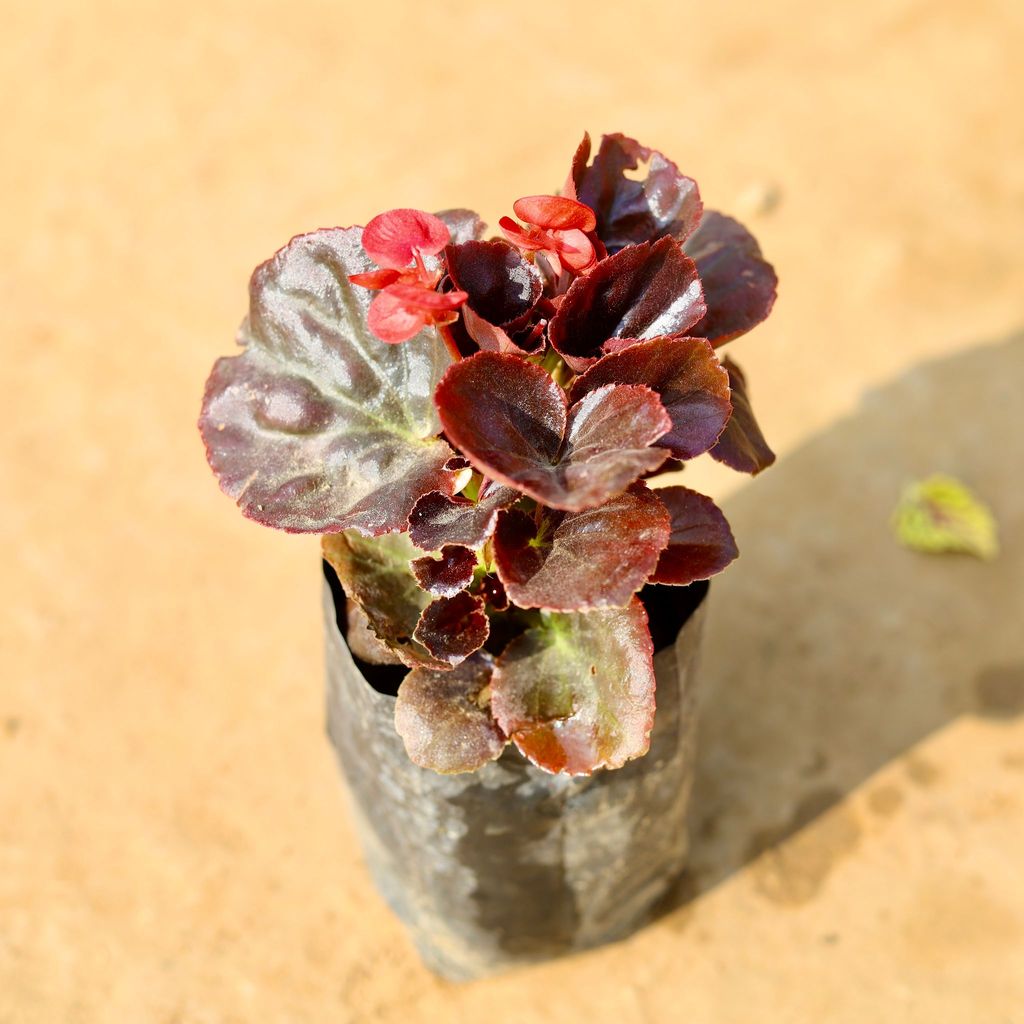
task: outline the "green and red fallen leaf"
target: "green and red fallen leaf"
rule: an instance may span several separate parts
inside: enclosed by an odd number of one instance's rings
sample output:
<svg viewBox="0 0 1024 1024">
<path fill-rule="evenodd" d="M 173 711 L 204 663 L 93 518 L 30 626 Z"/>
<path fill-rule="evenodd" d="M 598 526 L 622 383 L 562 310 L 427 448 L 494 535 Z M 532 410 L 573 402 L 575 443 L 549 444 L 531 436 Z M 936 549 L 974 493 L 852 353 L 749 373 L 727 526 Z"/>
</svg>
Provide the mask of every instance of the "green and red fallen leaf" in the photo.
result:
<svg viewBox="0 0 1024 1024">
<path fill-rule="evenodd" d="M 589 137 L 578 148 L 562 195 L 528 196 L 512 205 L 518 220 L 501 219 L 502 238 L 484 240 L 482 222 L 470 211 L 389 210 L 361 229 L 328 229 L 297 237 L 253 274 L 240 354 L 218 361 L 208 383 L 200 422 L 209 460 L 223 487 L 250 518 L 288 531 L 324 533 L 323 548 L 358 616 L 358 648 L 410 668 L 399 692 L 395 721 L 415 763 L 439 771 L 471 771 L 500 755 L 509 740 L 542 769 L 577 774 L 618 766 L 646 751 L 654 711 L 653 647 L 638 592 L 649 583 L 684 586 L 720 572 L 738 553 L 727 522 L 711 500 L 683 487 L 648 487 L 660 467 L 707 453 L 736 469 L 755 474 L 774 460 L 753 416 L 742 372 L 714 349 L 765 319 L 775 297 L 775 277 L 750 234 L 733 220 L 703 209 L 696 185 L 661 154 L 617 134 L 605 137 L 591 163 Z"/>
</svg>

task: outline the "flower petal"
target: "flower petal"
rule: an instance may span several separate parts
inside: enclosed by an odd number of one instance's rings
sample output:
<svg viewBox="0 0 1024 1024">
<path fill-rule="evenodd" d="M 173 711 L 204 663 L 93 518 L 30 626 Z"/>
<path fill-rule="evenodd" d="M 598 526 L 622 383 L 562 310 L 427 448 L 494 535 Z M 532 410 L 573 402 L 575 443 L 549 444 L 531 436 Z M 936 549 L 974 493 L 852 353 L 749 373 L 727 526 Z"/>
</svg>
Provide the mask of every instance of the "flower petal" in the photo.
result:
<svg viewBox="0 0 1024 1024">
<path fill-rule="evenodd" d="M 387 287 L 386 293 L 412 310 L 437 311 L 448 311 L 458 309 L 468 297 L 466 292 L 455 290 L 447 292 L 438 292 L 430 288 L 415 284 L 396 283 Z"/>
<path fill-rule="evenodd" d="M 588 269 L 598 261 L 593 244 L 582 230 L 572 230 L 555 232 L 552 236 L 553 251 L 557 253 L 562 262 L 577 272 Z"/>
<path fill-rule="evenodd" d="M 562 196 L 540 195 L 521 198 L 513 204 L 514 213 L 523 221 L 548 230 L 568 230 L 577 229 L 583 232 L 594 231 L 597 222 L 594 211 L 584 204 L 573 199 Z"/>
<path fill-rule="evenodd" d="M 532 233 L 526 230 L 513 219 L 506 216 L 499 219 L 499 226 L 508 241 L 517 248 L 523 251 L 533 251 L 544 247 L 545 240 L 536 233 Z"/>
<path fill-rule="evenodd" d="M 417 252 L 424 256 L 437 254 L 450 240 L 450 231 L 445 222 L 438 217 L 420 210 L 401 208 L 387 211 L 376 216 L 365 227 L 362 240 L 365 251 L 380 267 L 402 269 L 409 265 Z"/>
<path fill-rule="evenodd" d="M 412 307 L 391 289 L 402 286 L 391 285 L 376 296 L 370 306 L 367 316 L 367 323 L 370 329 L 380 340 L 390 344 L 398 344 L 406 341 L 415 336 L 419 331 L 430 323 L 430 319 L 423 310 Z"/>
<path fill-rule="evenodd" d="M 352 284 L 372 290 L 380 290 L 398 281 L 401 275 L 400 271 L 390 268 L 385 268 L 369 272 L 350 275 L 349 280 Z"/>
</svg>

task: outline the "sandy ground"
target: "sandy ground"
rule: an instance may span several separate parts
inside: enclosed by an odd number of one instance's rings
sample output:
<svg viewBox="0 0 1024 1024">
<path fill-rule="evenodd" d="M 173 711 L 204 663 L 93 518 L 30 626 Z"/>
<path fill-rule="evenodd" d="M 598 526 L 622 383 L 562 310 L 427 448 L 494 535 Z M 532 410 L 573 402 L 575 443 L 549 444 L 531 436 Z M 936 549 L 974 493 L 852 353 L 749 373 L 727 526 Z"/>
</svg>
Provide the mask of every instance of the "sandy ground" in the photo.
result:
<svg viewBox="0 0 1024 1024">
<path fill-rule="evenodd" d="M 594 1024 L 901 1021 L 1014 1024 L 1024 1021 L 1024 446 L 1024 120 L 1024 7 L 1011 1 L 724 4 L 358 4 L 4 3 L 0 57 L 5 147 L 0 269 L 5 423 L 1 442 L 4 613 L 0 622 L 0 1013 L 1 1024 L 562 1021 Z M 557 186 L 582 129 L 626 132 L 667 151 L 700 181 L 707 202 L 746 218 L 781 273 L 782 293 L 771 322 L 734 346 L 780 463 L 754 482 L 696 465 L 687 475 L 723 499 L 744 556 L 714 588 L 704 676 L 702 752 L 694 806 L 695 865 L 661 920 L 627 942 L 576 958 L 460 987 L 430 977 L 367 881 L 323 729 L 316 541 L 274 534 L 242 520 L 207 471 L 194 423 L 207 366 L 231 346 L 249 271 L 294 232 L 362 221 L 387 206 L 476 206 L 492 225 L 516 197 Z M 999 561 L 920 557 L 894 546 L 885 523 L 903 481 L 939 469 L 961 476 L 991 501 L 1003 529 Z"/>
</svg>

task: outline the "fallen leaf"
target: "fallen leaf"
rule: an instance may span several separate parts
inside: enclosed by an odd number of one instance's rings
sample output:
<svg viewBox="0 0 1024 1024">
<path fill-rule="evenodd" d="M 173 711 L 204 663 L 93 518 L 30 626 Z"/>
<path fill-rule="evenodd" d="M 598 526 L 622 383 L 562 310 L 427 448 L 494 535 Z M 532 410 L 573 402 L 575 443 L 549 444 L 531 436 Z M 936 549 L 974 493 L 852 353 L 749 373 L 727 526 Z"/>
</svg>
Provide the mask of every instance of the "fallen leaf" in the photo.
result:
<svg viewBox="0 0 1024 1024">
<path fill-rule="evenodd" d="M 947 475 L 937 474 L 925 480 L 913 483 L 906 488 L 893 515 L 892 526 L 898 541 L 908 548 L 929 553 L 965 552 L 986 560 L 992 560 L 998 553 L 997 525 L 989 508 L 961 482 Z"/>
</svg>

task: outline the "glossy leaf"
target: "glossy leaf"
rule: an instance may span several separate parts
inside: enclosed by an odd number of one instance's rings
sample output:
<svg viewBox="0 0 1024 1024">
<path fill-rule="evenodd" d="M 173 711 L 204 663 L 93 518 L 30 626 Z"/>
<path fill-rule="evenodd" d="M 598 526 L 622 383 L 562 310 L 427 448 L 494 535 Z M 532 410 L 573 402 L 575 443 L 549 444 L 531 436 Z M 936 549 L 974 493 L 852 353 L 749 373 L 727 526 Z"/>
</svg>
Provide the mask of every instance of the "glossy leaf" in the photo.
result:
<svg viewBox="0 0 1024 1024">
<path fill-rule="evenodd" d="M 493 533 L 498 513 L 501 509 L 509 507 L 519 499 L 516 489 L 492 484 L 475 503 L 461 496 L 451 497 L 438 491 L 425 495 L 415 504 L 409 519 L 409 537 L 416 546 L 427 551 L 437 551 L 448 545 L 460 545 L 474 549 L 479 548 Z"/>
<path fill-rule="evenodd" d="M 489 622 L 484 610 L 484 604 L 481 598 L 462 591 L 451 597 L 437 597 L 423 611 L 414 633 L 414 638 L 427 649 L 431 655 L 453 667 L 484 645 L 489 633 Z"/>
<path fill-rule="evenodd" d="M 668 430 L 672 423 L 656 395 L 647 388 L 610 386 L 592 391 L 569 409 L 563 391 L 542 368 L 508 354 L 481 353 L 453 365 L 437 387 L 436 400 L 446 435 L 483 474 L 518 489 L 551 507 L 575 511 L 599 505 L 663 462 L 668 453 L 648 447 Z"/>
<path fill-rule="evenodd" d="M 509 606 L 509 600 L 506 590 L 498 577 L 491 573 L 481 576 L 476 591 L 479 595 L 493 611 L 505 611 Z"/>
<path fill-rule="evenodd" d="M 661 555 L 651 579 L 652 583 L 683 585 L 706 579 L 720 572 L 737 557 L 738 552 L 732 533 L 723 514 L 710 498 L 681 486 L 659 488 L 654 492 L 664 504 L 671 518 L 671 531 L 667 547 Z"/>
<path fill-rule="evenodd" d="M 570 286 L 549 326 L 549 340 L 575 372 L 581 373 L 610 350 L 607 344 L 610 339 L 647 339 L 659 336 L 682 336 L 704 316 L 705 306 L 696 266 L 672 238 L 664 238 L 654 243 L 631 246 L 600 262 L 587 276 L 579 278 Z"/>
<path fill-rule="evenodd" d="M 701 218 L 702 204 L 696 182 L 681 173 L 676 165 L 662 154 L 620 134 L 604 135 L 599 149 L 590 167 L 585 166 L 590 150 L 589 137 L 585 137 L 573 160 L 574 197 L 594 210 L 597 218 L 597 235 L 612 254 L 628 245 L 656 240 L 668 234 L 681 242 L 695 230 Z M 646 165 L 647 175 L 641 182 L 625 175 L 627 171 L 635 172 L 642 165 Z"/>
<path fill-rule="evenodd" d="M 710 452 L 712 457 L 738 471 L 756 474 L 774 463 L 776 456 L 767 443 L 753 415 L 746 387 L 745 375 L 735 363 L 726 358 L 721 362 L 728 374 L 731 393 L 732 414 L 718 442 Z"/>
<path fill-rule="evenodd" d="M 486 225 L 475 211 L 462 208 L 455 208 L 436 212 L 436 216 L 449 228 L 451 244 L 459 244 L 480 238 L 484 232 Z"/>
<path fill-rule="evenodd" d="M 560 193 L 570 199 L 578 201 L 577 188 L 577 182 L 581 181 L 589 160 L 592 148 L 592 143 L 589 132 L 585 132 L 574 153 L 566 179 Z"/>
<path fill-rule="evenodd" d="M 474 551 L 462 546 L 454 545 L 445 545 L 436 558 L 430 555 L 417 558 L 411 562 L 412 571 L 419 585 L 424 589 L 437 596 L 450 597 L 467 588 L 472 581 L 477 564 L 477 557 Z"/>
<path fill-rule="evenodd" d="M 432 598 L 420 588 L 410 568 L 410 561 L 419 554 L 405 534 L 396 533 L 374 538 L 365 537 L 355 531 L 324 536 L 321 543 L 323 555 L 336 572 L 348 599 L 362 609 L 369 627 L 378 639 L 406 665 L 412 667 L 420 665 L 443 669 L 447 667 L 447 661 L 435 657 L 414 636 L 422 614 Z"/>
<path fill-rule="evenodd" d="M 361 245 L 359 228 L 325 230 L 297 238 L 254 272 L 250 286 L 250 314 L 240 333 L 243 354 L 218 360 L 207 383 L 200 423 L 209 461 L 224 491 L 236 500 L 246 517 L 292 532 L 328 532 L 351 528 L 374 535 L 403 528 L 415 501 L 430 490 L 450 493 L 454 478 L 442 467 L 453 452 L 435 436 L 440 428 L 432 402 L 435 385 L 450 360 L 435 331 L 429 329 L 401 346 L 386 346 L 367 329 L 366 316 L 373 293 L 349 284 L 348 275 L 372 269 Z"/>
<path fill-rule="evenodd" d="M 416 668 L 403 679 L 398 692 L 395 710 L 395 725 L 410 758 L 418 766 L 446 774 L 475 771 L 501 755 L 507 741 L 491 715 L 487 699 L 494 660 L 484 652 L 478 652 L 451 671 L 441 672 Z"/>
<path fill-rule="evenodd" d="M 676 458 L 690 459 L 713 447 L 725 428 L 731 413 L 729 377 L 707 340 L 691 338 L 657 338 L 635 344 L 602 358 L 574 382 L 571 393 L 572 400 L 578 400 L 595 389 L 614 383 L 646 386 L 658 394 L 671 420 L 671 430 L 658 440 L 656 444 L 668 448 Z"/>
<path fill-rule="evenodd" d="M 685 253 L 695 261 L 703 288 L 707 311 L 690 332 L 696 336 L 706 337 L 718 346 L 749 331 L 768 316 L 776 299 L 777 279 L 774 269 L 763 257 L 757 242 L 747 229 L 733 219 L 715 211 L 705 211 L 698 230 L 685 244 Z"/>
<path fill-rule="evenodd" d="M 466 293 L 469 307 L 481 318 L 491 324 L 513 332 L 523 325 L 542 295 L 542 281 L 536 267 L 520 255 L 518 251 L 506 242 L 499 240 L 482 242 L 476 241 L 448 246 L 445 252 L 449 273 L 456 288 Z"/>
<path fill-rule="evenodd" d="M 953 478 L 940 473 L 906 487 L 893 518 L 893 528 L 900 543 L 915 550 L 931 553 L 966 553 L 985 560 L 994 560 L 999 550 L 997 523 L 991 511 L 967 486 Z"/>
<path fill-rule="evenodd" d="M 597 508 L 573 513 L 546 511 L 537 525 L 533 517 L 518 511 L 505 511 L 499 518 L 493 549 L 498 573 L 511 600 L 520 607 L 567 611 L 626 605 L 654 570 L 669 537 L 669 515 L 657 496 L 642 485 L 636 485 Z"/>
<path fill-rule="evenodd" d="M 627 607 L 583 612 L 545 614 L 539 623 L 511 642 L 499 659 L 492 680 L 491 707 L 497 723 L 529 760 L 547 771 L 586 776 L 598 768 L 614 768 L 647 752 L 655 707 L 655 685 L 652 644 L 642 603 L 635 596 Z"/>
</svg>

